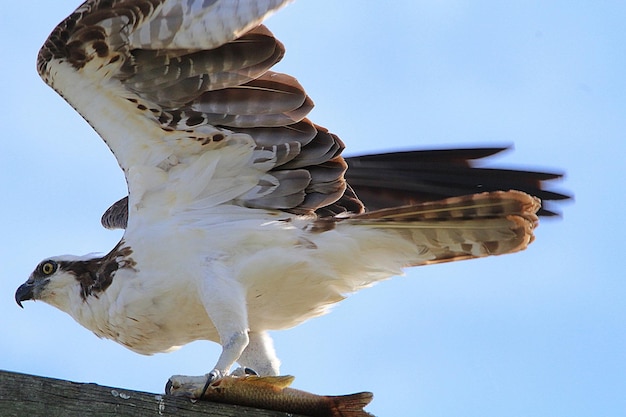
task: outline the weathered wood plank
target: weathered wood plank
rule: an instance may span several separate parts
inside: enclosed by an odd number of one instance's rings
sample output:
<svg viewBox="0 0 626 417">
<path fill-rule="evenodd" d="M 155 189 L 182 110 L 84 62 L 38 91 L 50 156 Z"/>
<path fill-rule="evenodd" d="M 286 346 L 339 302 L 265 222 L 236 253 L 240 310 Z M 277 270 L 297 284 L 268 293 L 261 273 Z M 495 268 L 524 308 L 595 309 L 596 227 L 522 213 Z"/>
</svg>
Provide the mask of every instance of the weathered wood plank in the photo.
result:
<svg viewBox="0 0 626 417">
<path fill-rule="evenodd" d="M 193 403 L 188 399 L 111 387 L 88 383 L 79 383 L 0 370 L 0 416 L 7 417 L 39 416 L 56 417 L 73 417 L 92 416 L 96 417 L 121 416 L 191 416 L 240 417 L 244 416 L 273 417 L 297 417 L 292 414 L 200 401 Z"/>
</svg>

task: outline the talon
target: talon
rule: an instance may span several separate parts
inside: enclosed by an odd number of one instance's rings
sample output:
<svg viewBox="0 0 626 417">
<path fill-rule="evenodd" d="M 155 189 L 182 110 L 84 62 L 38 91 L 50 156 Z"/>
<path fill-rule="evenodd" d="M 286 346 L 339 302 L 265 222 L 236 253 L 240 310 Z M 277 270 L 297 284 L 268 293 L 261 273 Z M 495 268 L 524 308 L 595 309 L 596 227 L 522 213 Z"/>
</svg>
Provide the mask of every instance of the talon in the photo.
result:
<svg viewBox="0 0 626 417">
<path fill-rule="evenodd" d="M 230 372 L 230 376 L 238 377 L 253 376 L 259 376 L 259 375 L 254 369 L 246 367 L 240 367 L 236 369 L 231 373 Z"/>
<path fill-rule="evenodd" d="M 244 375 L 248 375 L 259 376 L 259 374 L 253 369 L 246 367 L 244 367 Z"/>
<path fill-rule="evenodd" d="M 203 398 L 205 395 L 210 385 L 218 380 L 222 378 L 221 372 L 215 369 L 208 373 L 207 375 L 207 380 L 201 392 L 201 394 L 199 398 Z"/>
</svg>

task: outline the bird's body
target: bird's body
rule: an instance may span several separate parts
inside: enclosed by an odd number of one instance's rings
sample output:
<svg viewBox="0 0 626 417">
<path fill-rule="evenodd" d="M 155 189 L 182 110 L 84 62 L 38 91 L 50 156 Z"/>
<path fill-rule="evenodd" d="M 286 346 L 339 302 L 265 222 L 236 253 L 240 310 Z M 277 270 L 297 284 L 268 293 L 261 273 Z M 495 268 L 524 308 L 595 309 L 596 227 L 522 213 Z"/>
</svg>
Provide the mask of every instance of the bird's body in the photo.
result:
<svg viewBox="0 0 626 417">
<path fill-rule="evenodd" d="M 228 312 L 241 317 L 243 324 L 252 331 L 278 330 L 292 327 L 306 320 L 324 313 L 329 306 L 343 299 L 344 295 L 401 272 L 411 254 L 417 258 L 417 249 L 407 241 L 382 230 L 343 228 L 322 233 L 306 232 L 289 221 L 253 218 L 200 227 L 188 224 L 180 225 L 173 221 L 156 231 L 144 230 L 140 239 L 133 239 L 133 234 L 127 232 L 122 247 L 135 248 L 126 256 L 120 255 L 115 262 L 127 262 L 129 266 L 118 269 L 108 288 L 92 292 L 89 302 L 71 300 L 65 307 L 80 323 L 100 336 L 113 339 L 139 353 L 148 354 L 165 351 L 198 339 L 220 342 L 219 334 L 207 318 L 201 295 L 206 292 L 206 299 L 211 301 L 211 287 L 197 278 L 209 276 L 217 280 L 221 276 L 235 287 L 228 305 L 242 310 Z M 157 244 L 146 244 L 145 238 Z"/>
<path fill-rule="evenodd" d="M 224 349 L 212 372 L 213 378 L 227 374 L 235 361 L 264 375 L 277 375 L 279 363 L 267 331 L 290 328 L 322 313 L 350 293 L 402 272 L 404 267 L 509 253 L 524 249 L 532 240 L 540 200 L 516 189 L 550 199 L 565 197 L 541 189 L 541 182 L 559 175 L 517 171 L 476 169 L 468 161 L 497 152 L 497 148 L 374 155 L 344 160 L 342 140 L 305 118 L 313 104 L 295 78 L 269 70 L 283 56 L 283 47 L 260 22 L 285 1 L 204 1 L 142 0 L 109 2 L 89 0 L 55 29 L 40 52 L 37 66 L 42 77 L 91 124 L 112 150 L 125 174 L 130 196 L 114 204 L 103 217 L 104 226 L 126 228 L 121 242 L 105 256 L 46 258 L 16 294 L 16 300 L 41 299 L 63 310 L 100 337 L 110 338 L 141 354 L 163 352 L 202 338 L 220 343 Z M 454 178 L 430 179 L 441 169 Z M 425 157 L 433 163 L 413 163 Z"/>
</svg>

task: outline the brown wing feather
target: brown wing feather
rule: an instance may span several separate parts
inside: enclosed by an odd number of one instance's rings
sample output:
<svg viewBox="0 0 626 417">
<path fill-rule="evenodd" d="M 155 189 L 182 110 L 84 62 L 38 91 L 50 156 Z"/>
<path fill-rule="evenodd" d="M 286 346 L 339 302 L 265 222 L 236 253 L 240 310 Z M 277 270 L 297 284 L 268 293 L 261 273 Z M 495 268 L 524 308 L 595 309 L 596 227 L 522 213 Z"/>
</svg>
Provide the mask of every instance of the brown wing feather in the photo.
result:
<svg viewBox="0 0 626 417">
<path fill-rule="evenodd" d="M 558 213 L 548 204 L 571 198 L 565 194 L 546 189 L 544 182 L 560 178 L 561 174 L 534 171 L 475 167 L 472 161 L 488 157 L 507 148 L 471 148 L 466 149 L 420 150 L 357 156 L 345 158 L 348 166 L 345 177 L 349 185 L 343 192 L 340 199 L 332 203 L 318 206 L 316 212 L 320 218 L 330 217 L 343 213 L 362 213 L 365 207 L 368 212 L 385 213 L 385 209 L 405 210 L 407 206 L 419 206 L 451 197 L 467 196 L 486 191 L 500 191 L 514 189 L 542 199 L 542 204 L 536 214 L 540 216 L 552 216 Z M 117 217 L 110 220 L 104 218 L 123 211 L 122 206 L 114 211 L 112 206 L 103 217 L 103 226 L 114 224 L 118 227 L 121 223 Z M 332 165 L 332 161 L 308 170 L 312 172 Z M 326 184 L 333 181 L 336 176 L 320 182 Z M 287 167 L 297 167 L 300 162 L 297 161 L 293 164 L 286 164 Z M 274 133 L 274 129 L 267 129 L 267 135 Z M 306 154 L 300 154 L 300 161 L 304 160 Z M 121 199 L 114 206 L 125 204 Z M 307 136 L 301 132 L 302 138 Z"/>
<path fill-rule="evenodd" d="M 540 207 L 540 202 L 537 198 L 518 191 L 498 191 L 450 198 L 432 202 L 379 210 L 354 216 L 342 221 L 396 231 L 406 239 L 412 241 L 421 251 L 421 259 L 407 266 L 413 266 L 446 262 L 512 253 L 525 249 L 534 239 L 533 231 L 538 223 L 537 211 Z"/>
<path fill-rule="evenodd" d="M 349 168 L 345 177 L 369 211 L 392 207 L 420 203 L 482 192 L 514 189 L 539 197 L 544 203 L 538 214 L 542 216 L 550 216 L 559 214 L 550 206 L 550 202 L 571 198 L 564 194 L 547 190 L 544 182 L 560 178 L 563 174 L 501 168 L 483 168 L 474 163 L 507 149 L 506 147 L 451 149 L 437 150 L 419 150 L 349 157 L 345 159 Z"/>
<path fill-rule="evenodd" d="M 285 47 L 262 24 L 235 38 L 227 38 L 221 43 L 209 39 L 204 46 L 193 42 L 186 44 L 176 37 L 157 39 L 145 44 L 141 35 L 159 29 L 168 18 L 171 24 L 184 25 L 183 9 L 189 5 L 180 5 L 179 15 L 164 16 L 162 12 L 163 0 L 91 0 L 86 2 L 54 30 L 38 56 L 38 68 L 43 77 L 49 81 L 45 64 L 52 59 L 65 59 L 78 70 L 92 59 L 122 60 L 119 71 L 112 76 L 121 82 L 139 106 L 151 105 L 145 111 L 165 131 L 201 132 L 204 125 L 219 130 L 211 132 L 211 140 L 217 141 L 233 132 L 248 134 L 254 139 L 259 150 L 266 150 L 276 158 L 271 170 L 273 190 L 265 195 L 254 195 L 241 199 L 240 204 L 253 207 L 329 216 L 347 212 L 358 213 L 486 191 L 518 189 L 547 200 L 564 199 L 568 196 L 545 189 L 543 183 L 560 175 L 539 172 L 475 167 L 472 162 L 499 152 L 504 148 L 487 148 L 400 152 L 343 158 L 344 143 L 336 136 L 305 118 L 314 105 L 296 78 L 269 70 L 284 57 Z M 122 198 L 103 215 L 102 222 L 108 228 L 126 227 L 127 201 Z M 542 208 L 539 215 L 555 214 L 551 209 Z"/>
</svg>

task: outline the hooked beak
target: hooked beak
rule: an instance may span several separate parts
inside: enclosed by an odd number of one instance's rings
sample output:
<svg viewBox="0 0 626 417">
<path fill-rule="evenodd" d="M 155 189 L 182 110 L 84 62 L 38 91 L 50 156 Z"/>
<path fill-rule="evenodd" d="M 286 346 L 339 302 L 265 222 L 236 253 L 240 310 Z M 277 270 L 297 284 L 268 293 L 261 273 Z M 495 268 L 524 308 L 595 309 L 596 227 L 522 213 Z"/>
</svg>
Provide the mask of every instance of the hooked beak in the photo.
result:
<svg viewBox="0 0 626 417">
<path fill-rule="evenodd" d="M 34 287 L 35 287 L 34 283 L 26 282 L 20 286 L 17 290 L 15 294 L 15 299 L 18 305 L 23 309 L 22 301 L 25 301 L 34 299 Z"/>
</svg>

